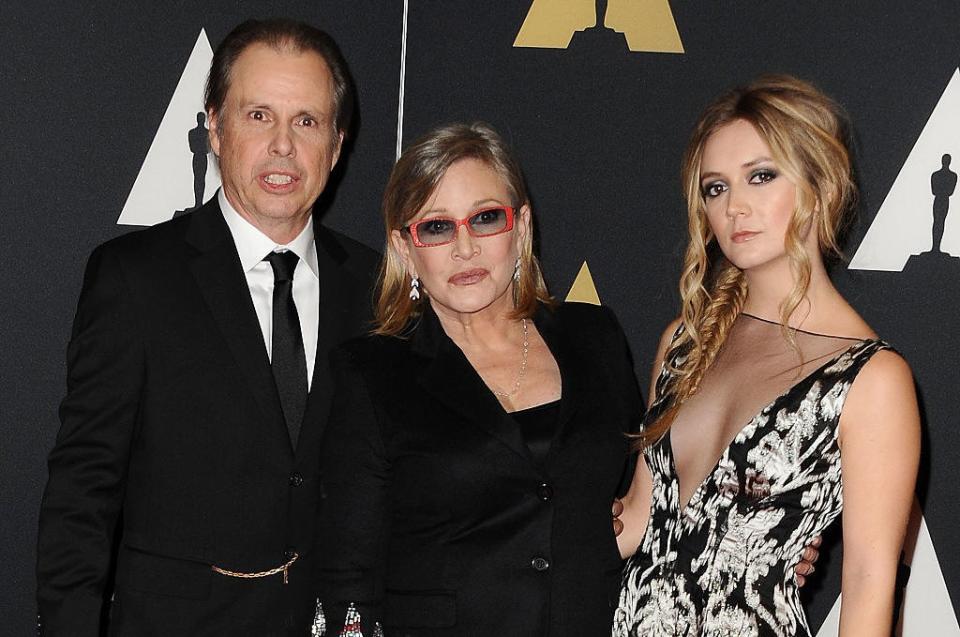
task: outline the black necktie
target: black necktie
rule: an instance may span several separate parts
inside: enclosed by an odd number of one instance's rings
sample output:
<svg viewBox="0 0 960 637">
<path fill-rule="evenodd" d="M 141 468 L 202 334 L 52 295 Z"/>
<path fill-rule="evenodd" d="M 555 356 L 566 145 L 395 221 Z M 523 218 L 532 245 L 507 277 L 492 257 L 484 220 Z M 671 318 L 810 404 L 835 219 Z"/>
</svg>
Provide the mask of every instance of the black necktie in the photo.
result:
<svg viewBox="0 0 960 637">
<path fill-rule="evenodd" d="M 282 253 L 272 252 L 264 259 L 271 264 L 274 274 L 272 348 L 271 365 L 281 404 L 292 444 L 295 449 L 304 413 L 307 395 L 307 376 L 304 349 L 298 314 L 293 296 L 293 276 L 299 258 L 292 250 Z"/>
</svg>

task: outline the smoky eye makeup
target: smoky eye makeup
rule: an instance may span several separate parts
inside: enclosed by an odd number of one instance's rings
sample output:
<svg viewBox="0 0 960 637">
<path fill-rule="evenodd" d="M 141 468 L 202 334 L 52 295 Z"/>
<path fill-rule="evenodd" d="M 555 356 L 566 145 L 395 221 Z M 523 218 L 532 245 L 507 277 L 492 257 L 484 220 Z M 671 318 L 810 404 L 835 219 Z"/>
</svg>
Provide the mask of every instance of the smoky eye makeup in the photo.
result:
<svg viewBox="0 0 960 637">
<path fill-rule="evenodd" d="M 759 168 L 751 172 L 749 182 L 754 183 L 763 184 L 771 181 L 778 177 L 779 173 L 773 167 L 765 167 Z"/>
<path fill-rule="evenodd" d="M 717 196 L 726 190 L 726 187 L 724 183 L 720 181 L 706 181 L 701 187 L 701 195 L 705 198 L 712 198 Z"/>
</svg>

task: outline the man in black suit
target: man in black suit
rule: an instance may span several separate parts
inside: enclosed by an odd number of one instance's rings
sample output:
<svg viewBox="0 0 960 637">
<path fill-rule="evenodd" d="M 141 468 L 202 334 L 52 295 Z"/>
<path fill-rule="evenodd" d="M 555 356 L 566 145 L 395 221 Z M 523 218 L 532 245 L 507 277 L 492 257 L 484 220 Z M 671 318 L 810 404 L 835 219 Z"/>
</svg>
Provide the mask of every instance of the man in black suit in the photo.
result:
<svg viewBox="0 0 960 637">
<path fill-rule="evenodd" d="M 320 489 L 318 455 L 329 403 L 328 349 L 365 328 L 376 257 L 373 251 L 314 222 L 311 212 L 338 158 L 352 110 L 352 90 L 344 62 L 332 38 L 315 28 L 288 21 L 249 21 L 236 28 L 215 51 L 205 102 L 212 147 L 219 159 L 223 186 L 217 196 L 193 213 L 98 246 L 88 264 L 68 352 L 68 393 L 61 406 L 61 428 L 49 460 L 49 477 L 40 514 L 38 573 L 39 618 L 42 635 L 94 636 L 103 633 L 135 637 L 203 635 L 304 635 L 312 617 L 311 548 Z M 114 580 L 112 603 L 105 604 Z"/>
</svg>

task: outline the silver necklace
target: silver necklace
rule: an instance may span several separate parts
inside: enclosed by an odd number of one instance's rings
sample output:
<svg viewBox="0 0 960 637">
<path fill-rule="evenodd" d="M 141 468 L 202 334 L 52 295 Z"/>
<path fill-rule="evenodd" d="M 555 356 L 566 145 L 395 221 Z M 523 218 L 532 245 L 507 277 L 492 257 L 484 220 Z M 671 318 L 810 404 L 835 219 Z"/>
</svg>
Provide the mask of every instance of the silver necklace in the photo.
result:
<svg viewBox="0 0 960 637">
<path fill-rule="evenodd" d="M 529 346 L 527 319 L 521 319 L 523 335 L 522 354 L 522 358 L 519 373 L 512 389 L 510 392 L 504 392 L 494 389 L 492 390 L 495 395 L 501 397 L 508 398 L 516 394 L 519 390 L 522 381 L 525 376 L 527 367 Z"/>
</svg>

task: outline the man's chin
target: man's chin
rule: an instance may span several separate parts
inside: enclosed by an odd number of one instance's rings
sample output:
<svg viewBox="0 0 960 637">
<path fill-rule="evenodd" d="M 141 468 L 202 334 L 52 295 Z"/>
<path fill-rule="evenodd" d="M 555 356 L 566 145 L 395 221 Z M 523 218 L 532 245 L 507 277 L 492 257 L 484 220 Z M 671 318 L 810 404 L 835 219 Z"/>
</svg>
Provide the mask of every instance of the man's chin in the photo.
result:
<svg viewBox="0 0 960 637">
<path fill-rule="evenodd" d="M 268 201 L 256 206 L 253 209 L 257 217 L 268 223 L 277 223 L 292 222 L 304 219 L 308 216 L 312 210 L 312 206 L 304 207 L 301 201 L 299 206 L 291 202 L 288 204 L 284 202 Z"/>
</svg>

